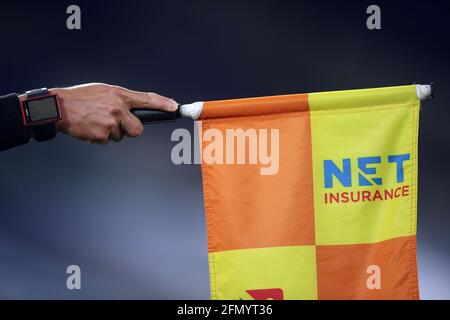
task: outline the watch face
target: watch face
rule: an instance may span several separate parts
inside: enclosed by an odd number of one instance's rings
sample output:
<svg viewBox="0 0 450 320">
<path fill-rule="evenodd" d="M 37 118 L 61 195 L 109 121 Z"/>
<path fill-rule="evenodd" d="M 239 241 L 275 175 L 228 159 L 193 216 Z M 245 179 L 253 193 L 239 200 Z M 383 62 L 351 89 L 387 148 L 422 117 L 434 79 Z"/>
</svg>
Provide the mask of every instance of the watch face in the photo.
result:
<svg viewBox="0 0 450 320">
<path fill-rule="evenodd" d="M 44 97 L 27 100 L 25 100 L 23 104 L 24 108 L 24 115 L 26 120 L 26 124 L 30 125 L 32 124 L 48 122 L 53 122 L 60 119 L 60 113 L 58 105 L 57 98 L 55 95 L 52 95 Z"/>
</svg>

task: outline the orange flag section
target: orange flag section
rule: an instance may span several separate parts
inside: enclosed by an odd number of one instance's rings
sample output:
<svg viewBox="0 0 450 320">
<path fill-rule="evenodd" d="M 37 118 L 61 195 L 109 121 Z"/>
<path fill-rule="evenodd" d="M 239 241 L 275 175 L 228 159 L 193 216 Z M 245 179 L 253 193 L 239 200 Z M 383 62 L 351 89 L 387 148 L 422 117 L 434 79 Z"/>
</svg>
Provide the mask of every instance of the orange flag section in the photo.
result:
<svg viewBox="0 0 450 320">
<path fill-rule="evenodd" d="M 201 147 L 212 155 L 218 152 L 229 153 L 212 161 L 202 161 L 203 186 L 207 228 L 211 290 L 212 299 L 418 299 L 416 257 L 417 147 L 419 102 L 416 97 L 415 86 L 394 87 L 205 102 L 201 119 Z M 252 159 L 252 152 L 266 146 L 272 153 L 276 142 L 279 164 L 270 174 L 263 174 L 260 163 L 237 161 L 238 145 L 244 146 L 243 160 Z M 276 132 L 277 139 L 261 143 L 261 138 L 269 132 Z M 211 149 L 211 143 L 218 139 L 222 141 Z M 237 131 L 244 134 L 241 140 L 234 135 Z M 234 141 L 230 148 L 227 138 Z"/>
<path fill-rule="evenodd" d="M 261 175 L 258 166 L 247 164 L 236 165 L 222 164 L 202 164 L 204 198 L 208 225 L 208 247 L 210 252 L 236 249 L 314 244 L 314 222 L 310 122 L 308 112 L 289 113 L 289 116 L 271 115 L 236 118 L 216 119 L 201 123 L 203 132 L 213 128 L 224 133 L 228 129 L 281 129 L 279 139 L 279 157 L 283 162 L 276 175 Z"/>
<path fill-rule="evenodd" d="M 339 245 L 317 246 L 317 264 L 318 298 L 323 299 L 419 299 L 416 259 L 416 241 L 414 236 L 410 237 L 400 237 L 374 244 Z"/>
</svg>

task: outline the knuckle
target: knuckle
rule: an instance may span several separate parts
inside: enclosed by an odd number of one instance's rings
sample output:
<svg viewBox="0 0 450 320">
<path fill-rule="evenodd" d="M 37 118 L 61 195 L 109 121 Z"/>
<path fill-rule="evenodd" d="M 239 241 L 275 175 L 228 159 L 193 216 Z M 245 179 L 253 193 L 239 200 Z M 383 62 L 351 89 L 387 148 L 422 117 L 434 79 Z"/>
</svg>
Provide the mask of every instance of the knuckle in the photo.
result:
<svg viewBox="0 0 450 320">
<path fill-rule="evenodd" d="M 123 110 L 121 108 L 117 107 L 112 107 L 110 110 L 110 114 L 113 116 L 118 117 L 123 115 Z M 116 100 L 115 102 L 117 102 Z"/>
<path fill-rule="evenodd" d="M 151 92 L 144 92 L 143 95 L 143 100 L 147 103 L 151 103 L 153 102 L 155 97 L 155 93 Z"/>
<path fill-rule="evenodd" d="M 110 118 L 107 120 L 105 120 L 104 126 L 107 131 L 110 131 L 114 129 L 117 125 L 117 123 L 114 119 Z"/>
<path fill-rule="evenodd" d="M 137 127 L 132 128 L 129 133 L 130 136 L 135 137 L 140 136 L 142 134 L 143 130 L 141 127 L 135 126 Z"/>
<path fill-rule="evenodd" d="M 93 140 L 99 143 L 103 143 L 108 140 L 109 136 L 107 133 L 103 132 L 98 132 L 94 134 L 92 140 Z"/>
</svg>

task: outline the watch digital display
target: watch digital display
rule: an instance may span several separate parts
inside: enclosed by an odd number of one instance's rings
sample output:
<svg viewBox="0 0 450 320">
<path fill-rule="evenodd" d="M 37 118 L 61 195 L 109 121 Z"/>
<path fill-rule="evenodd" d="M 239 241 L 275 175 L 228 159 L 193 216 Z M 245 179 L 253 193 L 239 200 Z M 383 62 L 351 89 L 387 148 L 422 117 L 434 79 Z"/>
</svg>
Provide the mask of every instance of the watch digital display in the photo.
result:
<svg viewBox="0 0 450 320">
<path fill-rule="evenodd" d="M 47 96 L 42 98 L 38 98 L 24 101 L 24 114 L 26 119 L 27 124 L 32 124 L 38 122 L 44 122 L 54 120 L 60 118 L 60 114 L 59 109 L 57 104 L 57 100 L 56 96 L 52 95 L 53 96 Z"/>
</svg>

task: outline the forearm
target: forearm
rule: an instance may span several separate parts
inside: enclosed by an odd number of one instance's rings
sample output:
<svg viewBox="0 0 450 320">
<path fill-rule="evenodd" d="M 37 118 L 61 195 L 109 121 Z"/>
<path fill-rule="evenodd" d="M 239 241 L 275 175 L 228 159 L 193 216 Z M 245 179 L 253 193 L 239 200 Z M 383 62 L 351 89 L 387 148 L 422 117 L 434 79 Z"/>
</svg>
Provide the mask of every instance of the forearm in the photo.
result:
<svg viewBox="0 0 450 320">
<path fill-rule="evenodd" d="M 20 109 L 19 97 L 15 94 L 11 94 L 0 97 L 0 151 L 2 151 L 17 146 L 28 143 L 30 139 L 30 132 L 25 128 Z"/>
</svg>

